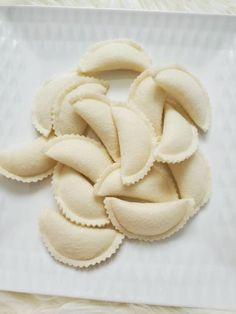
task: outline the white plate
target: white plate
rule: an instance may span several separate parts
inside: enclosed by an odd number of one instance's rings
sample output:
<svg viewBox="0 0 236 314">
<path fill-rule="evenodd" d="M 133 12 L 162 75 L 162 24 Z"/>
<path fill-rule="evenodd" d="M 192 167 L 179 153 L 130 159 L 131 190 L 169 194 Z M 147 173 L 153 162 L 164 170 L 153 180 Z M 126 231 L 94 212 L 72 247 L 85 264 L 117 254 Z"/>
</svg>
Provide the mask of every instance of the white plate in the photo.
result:
<svg viewBox="0 0 236 314">
<path fill-rule="evenodd" d="M 13 7 L 0 9 L 0 148 L 22 142 L 36 136 L 31 125 L 31 103 L 33 95 L 41 82 L 53 75 L 74 68 L 89 45 L 110 38 L 127 37 L 139 41 L 149 52 L 156 66 L 171 63 L 180 63 L 199 76 L 208 89 L 212 104 L 213 113 L 212 128 L 208 135 L 203 137 L 201 146 L 210 160 L 213 176 L 213 194 L 210 202 L 183 230 L 169 240 L 150 244 L 127 240 L 113 259 L 99 267 L 84 271 L 68 268 L 53 260 L 42 245 L 39 236 L 37 223 L 40 210 L 46 206 L 55 206 L 50 189 L 50 179 L 37 184 L 27 185 L 0 178 L 0 289 L 118 301 L 219 308 L 236 309 L 236 169 L 235 165 L 236 153 L 236 18 L 223 16 L 175 14 L 152 12 L 144 12 L 56 8 Z M 125 99 L 125 85 L 131 83 L 131 77 L 125 79 L 121 73 L 111 83 L 119 89 L 111 95 Z"/>
</svg>

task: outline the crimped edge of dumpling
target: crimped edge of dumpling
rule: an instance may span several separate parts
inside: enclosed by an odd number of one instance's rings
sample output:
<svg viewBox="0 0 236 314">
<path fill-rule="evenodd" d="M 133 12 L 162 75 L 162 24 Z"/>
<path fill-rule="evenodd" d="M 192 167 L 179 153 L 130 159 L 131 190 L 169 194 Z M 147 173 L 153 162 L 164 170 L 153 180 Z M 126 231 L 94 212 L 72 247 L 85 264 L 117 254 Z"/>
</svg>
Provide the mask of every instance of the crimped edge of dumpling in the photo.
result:
<svg viewBox="0 0 236 314">
<path fill-rule="evenodd" d="M 197 76 L 185 69 L 186 68 L 182 66 L 177 64 L 171 64 L 163 67 L 156 68 L 154 72 L 153 70 L 154 79 L 156 80 L 156 76 L 157 76 L 159 72 L 170 69 L 174 69 L 182 71 L 186 73 L 190 76 L 191 76 L 193 80 L 197 83 L 203 92 L 206 97 L 208 101 L 207 112 L 207 122 L 205 126 L 200 126 L 196 124 L 202 131 L 207 132 L 211 125 L 212 116 L 211 109 L 210 101 L 209 96 L 207 91 L 200 81 Z M 183 106 L 180 103 L 181 107 Z"/>
<path fill-rule="evenodd" d="M 39 221 L 39 225 L 40 235 L 43 243 L 46 248 L 51 256 L 56 260 L 66 265 L 71 266 L 77 268 L 87 268 L 95 265 L 105 261 L 112 257 L 117 251 L 121 245 L 124 239 L 124 235 L 119 232 L 117 232 L 117 234 L 114 240 L 109 248 L 104 252 L 100 255 L 92 259 L 88 260 L 76 260 L 68 258 L 59 253 L 53 246 L 47 238 L 47 236 L 42 232 L 40 224 L 40 219 Z"/>
<path fill-rule="evenodd" d="M 94 45 L 91 46 L 87 51 L 81 58 L 79 64 L 77 71 L 82 74 L 89 73 L 91 72 L 83 70 L 83 64 L 87 57 L 101 47 L 102 47 L 108 44 L 117 43 L 124 43 L 124 44 L 132 46 L 134 48 L 144 54 L 148 61 L 150 67 L 151 63 L 151 59 L 149 55 L 143 47 L 135 41 L 126 38 L 122 38 L 118 39 L 115 39 L 107 40 L 99 42 Z M 94 71 L 94 73 L 99 72 L 101 71 Z"/>
<path fill-rule="evenodd" d="M 39 181 L 41 181 L 51 175 L 52 175 L 53 171 L 55 166 L 52 167 L 52 168 L 45 172 L 41 174 L 34 176 L 25 177 L 16 175 L 15 174 L 8 171 L 0 166 L 0 174 L 9 179 L 11 179 L 19 182 L 28 183 L 35 183 Z"/>
<path fill-rule="evenodd" d="M 62 199 L 61 199 L 57 193 L 57 191 L 56 187 L 60 179 L 60 172 L 64 166 L 63 164 L 57 163 L 57 164 L 54 169 L 51 183 L 52 187 L 53 195 L 63 215 L 70 221 L 79 225 L 85 226 L 88 227 L 102 227 L 109 224 L 110 222 L 108 218 L 108 217 L 97 219 L 92 219 L 86 218 L 88 219 L 79 216 L 72 212 Z"/>
<path fill-rule="evenodd" d="M 124 176 L 122 173 L 122 165 L 121 167 L 122 183 L 127 186 L 136 183 L 145 177 L 150 170 L 152 166 L 155 161 L 155 159 L 153 155 L 153 149 L 157 143 L 158 139 L 155 133 L 155 131 L 151 123 L 146 117 L 139 109 L 135 108 L 131 108 L 126 105 L 126 108 L 134 112 L 145 122 L 148 127 L 150 131 L 151 141 L 151 146 L 150 154 L 149 158 L 144 166 L 140 171 L 135 174 L 129 175 Z M 120 105 L 113 106 L 116 107 L 124 107 L 124 106 Z M 118 137 L 119 139 L 119 135 L 118 133 Z"/>
<path fill-rule="evenodd" d="M 89 76 L 79 75 L 77 76 L 79 77 L 69 84 L 67 84 L 64 90 L 60 93 L 56 99 L 54 104 L 52 104 L 52 127 L 54 131 L 57 136 L 66 135 L 60 131 L 60 123 L 58 120 L 61 108 L 61 103 L 68 93 L 72 92 L 76 88 L 86 84 L 90 84 L 94 83 L 95 84 L 99 84 L 104 87 L 107 91 L 109 88 L 109 82 L 107 81 L 96 78 Z M 79 91 L 78 94 L 80 94 Z"/>
<path fill-rule="evenodd" d="M 154 147 L 153 155 L 154 153 L 154 157 L 158 162 L 169 163 L 176 163 L 181 162 L 191 157 L 196 151 L 198 147 L 198 133 L 197 128 L 193 125 L 191 125 L 193 136 L 193 140 L 191 144 L 186 151 L 177 154 L 167 155 L 169 154 L 159 153 L 155 153 L 156 150 L 158 150 L 158 145 L 155 149 Z"/>
<path fill-rule="evenodd" d="M 107 212 L 107 214 L 111 222 L 115 229 L 125 235 L 127 238 L 137 240 L 148 242 L 149 242 L 167 239 L 179 231 L 184 227 L 191 217 L 192 217 L 199 211 L 199 207 L 194 207 L 187 212 L 183 217 L 181 221 L 178 224 L 167 231 L 161 234 L 152 236 L 148 236 L 136 235 L 132 233 L 127 230 L 119 223 L 114 214 L 112 208 L 111 208 L 109 203 L 109 199 L 106 197 L 104 200 L 104 205 Z M 194 205 L 194 201 L 192 198 L 193 203 Z"/>
</svg>

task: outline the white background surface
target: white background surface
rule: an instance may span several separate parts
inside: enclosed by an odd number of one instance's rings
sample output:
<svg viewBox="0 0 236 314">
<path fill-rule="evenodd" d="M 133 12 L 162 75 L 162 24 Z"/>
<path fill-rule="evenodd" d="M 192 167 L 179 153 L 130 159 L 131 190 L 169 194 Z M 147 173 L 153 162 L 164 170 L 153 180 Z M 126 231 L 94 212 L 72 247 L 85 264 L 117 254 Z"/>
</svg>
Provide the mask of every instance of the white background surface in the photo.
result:
<svg viewBox="0 0 236 314">
<path fill-rule="evenodd" d="M 30 122 L 30 107 L 31 99 L 41 80 L 53 74 L 74 66 L 89 43 L 107 38 L 120 37 L 131 37 L 142 43 L 149 51 L 156 64 L 177 62 L 183 64 L 201 77 L 209 91 L 213 106 L 213 127 L 205 142 L 204 148 L 211 161 L 213 171 L 213 194 L 211 202 L 189 225 L 186 229 L 174 238 L 162 243 L 148 245 L 127 241 L 119 253 L 111 262 L 91 271 L 75 271 L 55 263 L 40 244 L 37 228 L 37 218 L 42 206 L 49 205 L 53 202 L 46 182 L 31 187 L 11 182 L 1 178 L 0 202 L 3 209 L 0 213 L 0 288 L 55 294 L 71 295 L 83 297 L 164 304 L 212 307 L 236 308 L 234 297 L 236 288 L 235 267 L 236 256 L 235 247 L 236 233 L 234 191 L 236 174 L 232 164 L 236 156 L 231 146 L 235 141 L 235 111 L 234 100 L 236 95 L 232 83 L 236 79 L 235 66 L 235 18 L 174 16 L 143 13 L 145 24 L 141 13 L 120 13 L 80 14 L 67 10 L 65 14 L 57 10 L 54 16 L 41 10 L 27 13 L 11 14 L 1 28 L 1 82 L 5 82 L 0 90 L 2 102 L 1 110 L 0 133 L 1 147 L 8 145 L 8 138 L 11 143 L 25 140 L 33 132 Z M 92 23 L 99 23 L 99 27 L 94 30 Z M 61 20 L 68 23 L 64 26 L 60 25 Z"/>
</svg>

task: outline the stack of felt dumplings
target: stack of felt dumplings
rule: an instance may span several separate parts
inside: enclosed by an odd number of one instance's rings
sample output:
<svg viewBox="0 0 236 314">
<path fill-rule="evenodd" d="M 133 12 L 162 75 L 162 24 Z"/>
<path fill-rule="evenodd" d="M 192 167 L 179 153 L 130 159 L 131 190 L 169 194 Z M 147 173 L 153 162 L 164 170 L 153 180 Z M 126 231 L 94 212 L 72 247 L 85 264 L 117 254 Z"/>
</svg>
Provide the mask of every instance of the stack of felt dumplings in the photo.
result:
<svg viewBox="0 0 236 314">
<path fill-rule="evenodd" d="M 53 191 L 59 210 L 44 209 L 41 214 L 39 225 L 43 242 L 52 256 L 58 261 L 76 267 L 86 267 L 97 264 L 111 257 L 118 249 L 125 237 L 145 241 L 162 240 L 172 235 L 183 227 L 189 219 L 208 201 L 210 193 L 210 171 L 206 159 L 198 149 L 198 130 L 207 131 L 210 120 L 210 108 L 208 96 L 198 79 L 181 67 L 175 65 L 153 70 L 147 53 L 138 44 L 130 40 L 121 39 L 102 42 L 94 46 L 81 58 L 79 67 L 76 71 L 55 77 L 47 81 L 42 85 L 34 99 L 33 112 L 33 124 L 41 136 L 30 144 L 18 149 L 0 150 L 0 173 L 9 178 L 28 183 L 41 180 L 52 174 Z M 110 84 L 98 78 L 100 72 L 114 70 L 129 70 L 141 73 L 131 85 L 127 101 L 123 103 L 114 102 L 106 96 Z"/>
</svg>

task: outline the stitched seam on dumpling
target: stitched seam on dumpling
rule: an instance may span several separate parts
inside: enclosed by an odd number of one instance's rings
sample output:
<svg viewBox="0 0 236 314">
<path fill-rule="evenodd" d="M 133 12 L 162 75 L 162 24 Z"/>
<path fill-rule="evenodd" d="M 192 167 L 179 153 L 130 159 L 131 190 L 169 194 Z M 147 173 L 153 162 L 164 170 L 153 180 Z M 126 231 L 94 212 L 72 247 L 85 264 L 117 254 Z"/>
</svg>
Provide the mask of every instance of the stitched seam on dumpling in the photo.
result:
<svg viewBox="0 0 236 314">
<path fill-rule="evenodd" d="M 55 166 L 53 174 L 51 183 L 52 187 L 53 195 L 62 213 L 68 220 L 77 224 L 80 225 L 88 227 L 102 227 L 109 224 L 111 222 L 106 218 L 99 218 L 100 222 L 96 222 L 96 219 L 92 219 L 81 217 L 78 215 L 70 211 L 70 210 L 62 199 L 57 195 L 57 191 L 56 189 L 57 185 L 59 182 L 60 173 L 64 166 L 63 164 L 57 163 L 57 165 Z"/>
</svg>

